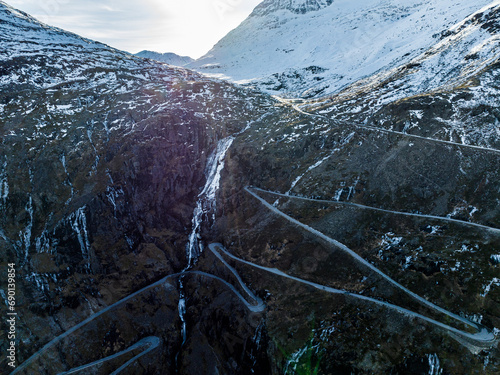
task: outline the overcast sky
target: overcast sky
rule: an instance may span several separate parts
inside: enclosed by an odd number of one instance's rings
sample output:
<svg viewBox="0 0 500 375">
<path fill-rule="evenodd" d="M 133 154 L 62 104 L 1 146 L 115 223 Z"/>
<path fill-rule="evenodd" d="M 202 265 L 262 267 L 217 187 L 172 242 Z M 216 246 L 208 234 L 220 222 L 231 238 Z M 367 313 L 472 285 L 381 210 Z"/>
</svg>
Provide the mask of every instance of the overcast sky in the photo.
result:
<svg viewBox="0 0 500 375">
<path fill-rule="evenodd" d="M 44 22 L 76 33 L 82 36 L 100 41 L 119 49 L 134 53 L 147 49 L 159 52 L 172 52 L 197 58 L 209 51 L 214 44 L 246 18 L 261 0 L 64 0 L 4 0 L 10 5 L 28 13 Z"/>
</svg>

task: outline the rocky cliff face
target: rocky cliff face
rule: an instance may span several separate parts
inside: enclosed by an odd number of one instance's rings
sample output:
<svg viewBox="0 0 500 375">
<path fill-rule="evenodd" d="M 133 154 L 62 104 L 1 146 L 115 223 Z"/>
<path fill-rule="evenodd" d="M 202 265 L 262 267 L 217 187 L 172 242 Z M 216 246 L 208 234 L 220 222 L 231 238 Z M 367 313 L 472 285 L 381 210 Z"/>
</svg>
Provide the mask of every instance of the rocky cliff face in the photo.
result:
<svg viewBox="0 0 500 375">
<path fill-rule="evenodd" d="M 185 268 L 187 263 L 185 250 L 197 197 L 205 182 L 206 165 L 219 140 L 243 129 L 266 112 L 271 100 L 225 83 L 208 80 L 195 73 L 147 61 L 45 25 L 1 3 L 1 82 L 0 103 L 2 184 L 0 236 L 2 275 L 6 276 L 6 263 L 16 262 L 18 269 L 18 302 L 20 309 L 19 329 L 19 364 L 48 342 L 81 321 L 151 283 Z M 164 350 L 155 371 L 173 370 L 182 363 L 174 360 L 181 347 L 181 323 L 178 312 L 177 278 L 158 290 L 147 291 L 130 304 L 141 307 L 141 311 L 119 308 L 70 337 L 66 350 L 84 351 L 83 362 L 125 349 L 149 332 L 157 336 L 165 335 Z M 71 358 L 48 366 L 42 355 L 41 365 L 26 366 L 26 372 L 48 373 L 76 367 L 78 360 Z M 97 328 L 102 334 L 91 334 Z M 226 334 L 222 328 L 216 334 Z"/>
<path fill-rule="evenodd" d="M 0 278 L 6 280 L 7 263 L 17 263 L 18 367 L 13 373 L 53 374 L 79 368 L 90 373 L 171 374 L 277 374 L 311 373 L 332 374 L 453 374 L 494 373 L 499 371 L 500 283 L 498 279 L 500 230 L 499 194 L 498 64 L 495 47 L 497 17 L 496 6 L 480 11 L 448 34 L 439 36 L 443 47 L 349 86 L 337 94 L 310 101 L 275 99 L 261 92 L 139 58 L 44 25 L 0 2 L 0 135 Z M 492 38 L 474 57 L 463 47 L 475 31 Z M 415 95 L 419 77 L 433 77 L 432 59 L 443 61 L 443 73 Z M 296 13 L 303 14 L 295 2 L 286 2 Z M 319 1 L 319 8 L 335 5 Z M 2 370 L 11 370 L 2 358 Z M 461 59 L 448 59 L 455 52 Z"/>
</svg>

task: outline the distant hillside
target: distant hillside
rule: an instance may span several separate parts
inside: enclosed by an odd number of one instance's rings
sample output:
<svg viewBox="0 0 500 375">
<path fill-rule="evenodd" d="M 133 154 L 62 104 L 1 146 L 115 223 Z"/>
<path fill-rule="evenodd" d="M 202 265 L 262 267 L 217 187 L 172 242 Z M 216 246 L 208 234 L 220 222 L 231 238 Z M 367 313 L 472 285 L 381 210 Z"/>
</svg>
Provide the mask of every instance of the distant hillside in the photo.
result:
<svg viewBox="0 0 500 375">
<path fill-rule="evenodd" d="M 152 51 L 145 50 L 136 54 L 136 56 L 147 58 L 166 63 L 176 66 L 183 66 L 188 64 L 194 61 L 191 57 L 185 56 L 180 56 L 174 53 L 160 53 Z"/>
</svg>

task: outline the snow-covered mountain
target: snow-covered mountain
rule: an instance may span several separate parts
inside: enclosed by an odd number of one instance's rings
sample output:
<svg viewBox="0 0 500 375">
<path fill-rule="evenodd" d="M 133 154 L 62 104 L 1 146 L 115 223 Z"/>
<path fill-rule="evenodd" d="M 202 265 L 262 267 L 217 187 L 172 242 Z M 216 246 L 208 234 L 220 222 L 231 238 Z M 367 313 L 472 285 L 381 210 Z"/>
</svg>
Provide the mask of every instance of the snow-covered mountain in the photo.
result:
<svg viewBox="0 0 500 375">
<path fill-rule="evenodd" d="M 473 88 L 475 105 L 482 103 L 489 106 L 495 106 L 496 87 L 490 85 L 495 79 L 491 77 L 485 78 L 486 74 L 481 75 L 487 84 L 478 81 L 477 77 L 500 61 L 500 38 L 498 25 L 500 21 L 500 2 L 496 1 L 475 12 L 436 37 L 435 44 L 407 62 L 388 69 L 382 69 L 343 88 L 340 91 L 309 100 L 293 100 L 293 104 L 300 105 L 303 110 L 310 111 L 321 109 L 323 113 L 329 112 L 336 117 L 364 111 L 366 116 L 370 116 L 389 104 L 419 95 L 436 95 L 440 93 L 447 94 L 458 89 Z M 482 136 L 475 136 L 473 143 L 483 143 L 497 137 L 496 130 L 492 128 L 487 131 L 483 129 L 479 131 Z M 466 127 L 471 128 L 463 133 L 475 132 L 479 129 L 474 122 L 454 121 L 454 128 L 461 127 L 460 133 Z M 458 113 L 460 102 L 453 102 L 453 114 Z M 466 137 L 461 140 L 467 143 L 472 141 Z M 342 103 L 339 108 L 336 103 Z"/>
<path fill-rule="evenodd" d="M 375 73 L 405 64 L 438 45 L 442 36 L 473 13 L 490 4 L 491 0 L 432 1 L 428 0 L 371 0 L 359 1 L 339 0 L 335 1 L 291 0 L 266 0 L 258 6 L 244 22 L 220 41 L 204 56 L 189 66 L 200 71 L 243 83 L 257 83 L 268 92 L 291 97 L 313 97 L 336 92 L 359 80 Z M 472 53 L 475 48 L 481 48 L 490 35 L 486 30 L 476 30 L 473 38 L 468 38 L 465 45 Z M 461 41 L 451 40 L 453 45 Z"/>
<path fill-rule="evenodd" d="M 343 55 L 354 67 L 335 59 L 346 76 L 333 77 L 334 66 L 308 65 L 302 70 L 261 79 L 261 84 L 281 80 L 283 86 L 272 89 L 281 95 L 311 88 L 310 95 L 335 92 L 313 100 L 284 99 L 185 69 L 137 57 L 39 22 L 0 1 L 0 280 L 7 280 L 9 264 L 16 261 L 17 367 L 12 374 L 26 375 L 92 371 L 139 374 L 296 374 L 302 372 L 324 374 L 499 374 L 500 270 L 500 95 L 497 32 L 500 28 L 500 3 L 478 8 L 464 4 L 450 13 L 472 14 L 454 25 L 441 4 L 426 2 L 394 6 L 395 2 L 365 1 L 363 5 L 334 1 L 264 1 L 246 23 L 270 18 L 277 27 L 255 32 L 258 44 L 242 41 L 262 54 L 249 62 L 264 71 L 266 59 L 282 70 L 283 55 L 300 61 L 296 51 L 285 54 L 269 47 L 284 29 L 307 58 L 329 63 L 330 45 L 344 46 Z M 345 35 L 374 27 L 381 33 L 372 55 L 343 41 L 317 40 L 326 30 L 310 26 L 342 5 L 344 19 L 335 20 L 339 32 L 355 18 L 359 29 L 346 28 Z M 0 284 L 0 306 L 10 304 L 5 284 Z M 387 30 L 374 21 L 363 24 L 360 9 L 366 18 L 378 16 Z M 13 370 L 4 359 L 0 361 L 0 374 Z M 8 352 L 10 343 L 0 339 L 0 352 Z M 251 73 L 252 67 L 240 61 L 239 70 Z M 345 87 L 352 72 L 354 83 Z"/>
<path fill-rule="evenodd" d="M 185 56 L 181 56 L 174 53 L 162 53 L 146 50 L 134 54 L 139 57 L 151 59 L 162 62 L 172 65 L 179 66 L 184 66 L 194 61 L 191 57 Z"/>
</svg>

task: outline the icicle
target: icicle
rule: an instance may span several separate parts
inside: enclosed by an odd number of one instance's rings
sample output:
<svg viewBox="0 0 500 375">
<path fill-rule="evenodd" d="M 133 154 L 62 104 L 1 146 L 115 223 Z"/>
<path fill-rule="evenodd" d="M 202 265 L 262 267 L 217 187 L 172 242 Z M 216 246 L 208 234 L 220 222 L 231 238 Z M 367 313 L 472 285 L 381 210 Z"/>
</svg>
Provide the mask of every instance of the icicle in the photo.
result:
<svg viewBox="0 0 500 375">
<path fill-rule="evenodd" d="M 8 300 L 6 295 L 4 291 L 5 290 L 0 289 L 0 297 L 1 295 L 7 307 L 8 306 L 9 306 Z"/>
<path fill-rule="evenodd" d="M 181 345 L 181 349 L 175 356 L 175 363 L 176 369 L 178 366 L 178 359 L 184 345 L 187 339 L 187 326 L 185 318 L 186 312 L 186 299 L 184 294 L 183 275 L 179 279 L 179 302 L 178 307 L 179 317 L 181 321 L 182 325 L 181 330 L 182 341 Z"/>
<path fill-rule="evenodd" d="M 133 250 L 134 245 L 134 241 L 132 239 L 125 235 L 125 239 L 130 249 Z"/>
<path fill-rule="evenodd" d="M 350 186 L 349 189 L 348 197 L 347 197 L 346 201 L 348 201 L 352 198 L 353 198 L 356 192 L 356 188 L 360 180 L 360 176 L 358 176 L 354 183 L 354 185 Z"/>
<path fill-rule="evenodd" d="M 344 191 L 344 188 L 341 188 L 337 190 L 334 197 L 333 196 L 333 200 L 339 202 Z"/>
<path fill-rule="evenodd" d="M 114 214 L 116 218 L 117 206 L 117 200 L 119 196 L 123 196 L 125 194 L 122 188 L 121 187 L 117 189 L 112 185 L 114 185 L 114 181 L 111 175 L 111 173 L 108 168 L 108 170 L 105 171 L 110 181 L 110 185 L 107 187 L 106 192 L 106 196 L 108 200 L 112 205 L 114 209 Z"/>
<path fill-rule="evenodd" d="M 0 236 L 4 241 L 9 242 L 10 242 L 9 240 L 1 228 L 0 229 Z"/>
<path fill-rule="evenodd" d="M 117 209 L 117 205 L 116 201 L 117 199 L 120 195 L 124 196 L 124 192 L 122 188 L 116 189 L 114 187 L 108 186 L 106 192 L 106 196 L 108 200 L 112 205 L 114 209 L 115 217 L 116 215 Z"/>
<path fill-rule="evenodd" d="M 33 272 L 30 272 L 32 273 L 25 277 L 29 282 L 35 285 L 37 289 L 38 289 L 42 292 L 47 291 L 49 291 L 50 288 L 47 280 L 46 279 L 48 278 L 48 274 L 41 274 Z"/>
<path fill-rule="evenodd" d="M 86 217 L 84 212 L 86 207 L 85 206 L 80 208 L 74 213 L 70 216 L 70 220 L 75 220 L 71 223 L 72 229 L 76 232 L 77 236 L 80 246 L 83 258 L 89 260 L 90 244 L 88 236 Z"/>
<path fill-rule="evenodd" d="M 107 175 L 110 180 L 111 185 L 115 184 L 114 183 L 114 181 L 112 177 L 111 173 L 109 169 L 107 169 L 106 172 Z"/>
<path fill-rule="evenodd" d="M 260 323 L 256 330 L 255 334 L 254 335 L 253 340 L 256 345 L 256 348 L 259 349 L 261 348 L 262 332 L 264 328 L 264 324 L 262 323 Z"/>
<path fill-rule="evenodd" d="M 440 366 L 440 362 L 438 357 L 437 354 L 428 355 L 428 357 L 430 370 L 429 368 L 429 375 L 441 375 L 443 371 L 443 370 Z"/>
<path fill-rule="evenodd" d="M 317 168 L 330 158 L 337 152 L 341 150 L 341 148 L 335 148 L 331 153 L 320 160 L 318 161 L 314 164 L 308 167 L 308 169 L 302 174 L 297 177 L 292 183 L 290 189 L 284 194 L 289 195 L 295 187 L 302 179 L 306 174 L 313 170 Z M 343 138 L 340 142 L 340 146 L 344 146 L 348 144 L 353 138 L 355 134 L 355 132 L 354 132 Z M 279 203 L 279 199 L 274 202 L 274 206 L 277 206 Z"/>
<path fill-rule="evenodd" d="M 491 290 L 492 286 L 500 286 L 500 279 L 498 278 L 493 278 L 493 279 L 488 285 L 484 286 L 483 287 L 484 292 L 480 295 L 483 297 L 486 297 Z"/>
<path fill-rule="evenodd" d="M 67 175 L 67 171 L 66 164 L 65 155 L 63 154 L 60 159 L 64 169 L 64 170 Z"/>
<path fill-rule="evenodd" d="M 322 164 L 328 159 L 333 156 L 334 153 L 340 149 L 335 149 L 333 152 L 317 162 L 311 166 L 301 175 L 296 178 L 293 182 L 290 188 L 290 189 L 284 194 L 289 195 L 294 188 L 300 181 L 304 176 L 304 175 L 320 166 Z"/>
</svg>

